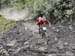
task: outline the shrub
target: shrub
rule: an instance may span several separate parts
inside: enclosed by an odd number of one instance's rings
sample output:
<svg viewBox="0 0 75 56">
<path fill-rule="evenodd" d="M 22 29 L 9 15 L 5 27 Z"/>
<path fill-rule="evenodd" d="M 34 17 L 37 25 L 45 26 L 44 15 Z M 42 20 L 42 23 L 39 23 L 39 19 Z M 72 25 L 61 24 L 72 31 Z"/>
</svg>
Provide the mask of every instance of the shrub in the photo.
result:
<svg viewBox="0 0 75 56">
<path fill-rule="evenodd" d="M 0 0 L 4 2 L 1 3 L 7 4 L 11 4 L 12 2 L 13 6 L 20 8 L 30 8 L 31 9 L 33 14 L 37 16 L 38 15 L 43 14 L 47 16 L 52 23 L 58 22 L 58 21 L 62 23 L 64 22 L 68 22 L 66 21 L 71 22 L 72 22 L 72 21 L 74 18 L 75 7 L 74 4 L 75 6 L 75 1 L 73 0 L 10 0 L 10 3 L 9 0 Z"/>
<path fill-rule="evenodd" d="M 2 31 L 6 31 L 13 27 L 14 25 L 15 27 L 16 22 L 11 21 L 7 20 L 2 16 L 0 14 L 0 33 Z"/>
</svg>

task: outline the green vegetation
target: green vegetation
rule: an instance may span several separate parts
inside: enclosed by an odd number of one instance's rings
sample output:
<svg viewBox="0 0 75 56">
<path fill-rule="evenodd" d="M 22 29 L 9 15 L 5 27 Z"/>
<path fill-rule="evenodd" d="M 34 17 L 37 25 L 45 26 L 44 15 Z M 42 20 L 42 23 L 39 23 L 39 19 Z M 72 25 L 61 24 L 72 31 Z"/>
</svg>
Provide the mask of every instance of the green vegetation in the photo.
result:
<svg viewBox="0 0 75 56">
<path fill-rule="evenodd" d="M 50 15 L 54 14 L 52 15 L 56 18 L 54 19 L 56 22 L 60 21 L 58 22 L 65 23 L 70 23 L 74 20 L 75 16 L 74 18 L 75 14 L 75 6 L 74 2 L 75 2 L 74 0 L 62 0 L 59 2 L 54 4 L 53 8 L 54 6 L 53 10 L 54 11 L 50 13 L 53 13 Z"/>
<path fill-rule="evenodd" d="M 75 0 L 1 0 L 1 5 L 5 5 L 6 7 L 6 5 L 11 6 L 12 4 L 13 7 L 22 8 L 30 8 L 31 9 L 33 14 L 37 16 L 37 15 L 42 14 L 46 15 L 49 19 L 51 22 L 52 23 L 58 22 L 58 21 L 62 23 L 67 22 L 72 22 L 73 21 L 75 17 L 74 18 L 75 14 Z"/>
<path fill-rule="evenodd" d="M 75 2 L 74 0 L 16 0 L 18 1 L 14 3 L 16 3 L 16 7 L 25 7 L 32 8 L 33 13 L 37 15 L 42 14 L 43 14 L 49 18 L 51 19 L 48 19 L 52 22 L 50 23 L 55 23 L 59 21 L 61 23 L 68 22 L 72 22 L 74 18 L 75 14 L 74 12 L 75 10 L 75 6 L 74 2 Z"/>
<path fill-rule="evenodd" d="M 2 31 L 6 31 L 13 27 L 15 24 L 15 22 L 7 20 L 2 16 L 0 14 L 0 33 Z"/>
</svg>

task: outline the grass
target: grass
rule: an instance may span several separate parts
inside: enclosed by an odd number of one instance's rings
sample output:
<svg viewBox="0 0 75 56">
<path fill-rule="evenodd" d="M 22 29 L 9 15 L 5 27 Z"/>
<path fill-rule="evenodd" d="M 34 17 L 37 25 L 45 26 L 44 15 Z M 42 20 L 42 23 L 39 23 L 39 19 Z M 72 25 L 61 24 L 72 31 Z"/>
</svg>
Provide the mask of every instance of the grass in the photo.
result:
<svg viewBox="0 0 75 56">
<path fill-rule="evenodd" d="M 8 31 L 8 30 L 14 26 L 15 26 L 16 22 L 8 20 L 6 20 L 1 14 L 0 16 L 0 32 Z"/>
</svg>

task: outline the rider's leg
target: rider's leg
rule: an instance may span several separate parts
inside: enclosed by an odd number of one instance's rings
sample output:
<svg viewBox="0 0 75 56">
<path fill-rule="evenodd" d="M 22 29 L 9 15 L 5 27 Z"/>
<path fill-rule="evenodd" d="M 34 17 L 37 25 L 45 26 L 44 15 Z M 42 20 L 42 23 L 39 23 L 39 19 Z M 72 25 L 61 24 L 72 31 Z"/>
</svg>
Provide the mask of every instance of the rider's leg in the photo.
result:
<svg viewBox="0 0 75 56">
<path fill-rule="evenodd" d="M 40 33 L 40 24 L 39 26 L 39 35 Z"/>
<path fill-rule="evenodd" d="M 40 27 L 39 29 L 39 35 L 40 33 Z"/>
</svg>

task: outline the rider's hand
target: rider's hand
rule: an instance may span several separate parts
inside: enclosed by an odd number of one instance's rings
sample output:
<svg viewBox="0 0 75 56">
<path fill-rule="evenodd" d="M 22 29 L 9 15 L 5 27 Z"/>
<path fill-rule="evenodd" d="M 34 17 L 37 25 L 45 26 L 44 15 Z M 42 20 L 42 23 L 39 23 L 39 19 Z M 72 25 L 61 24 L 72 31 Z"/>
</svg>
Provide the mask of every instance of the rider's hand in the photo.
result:
<svg viewBox="0 0 75 56">
<path fill-rule="evenodd" d="M 51 23 L 49 21 L 49 27 L 51 27 Z"/>
</svg>

